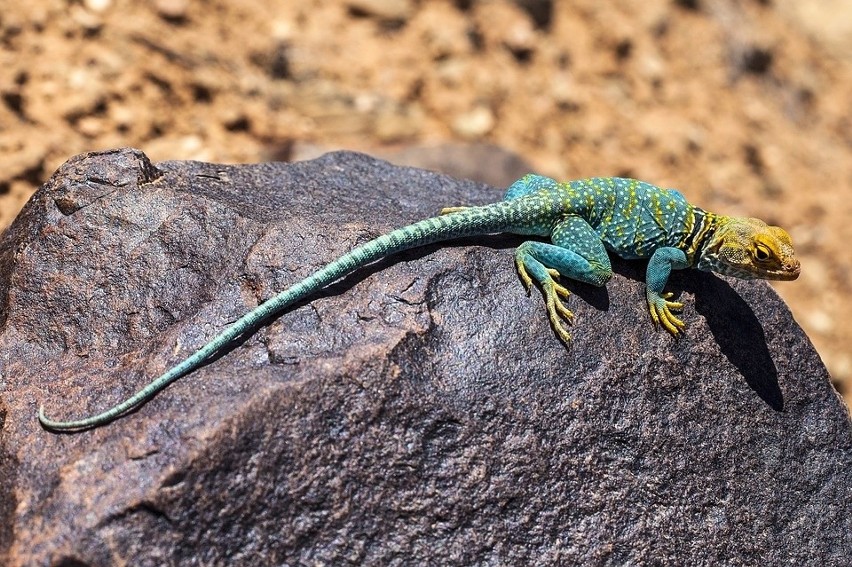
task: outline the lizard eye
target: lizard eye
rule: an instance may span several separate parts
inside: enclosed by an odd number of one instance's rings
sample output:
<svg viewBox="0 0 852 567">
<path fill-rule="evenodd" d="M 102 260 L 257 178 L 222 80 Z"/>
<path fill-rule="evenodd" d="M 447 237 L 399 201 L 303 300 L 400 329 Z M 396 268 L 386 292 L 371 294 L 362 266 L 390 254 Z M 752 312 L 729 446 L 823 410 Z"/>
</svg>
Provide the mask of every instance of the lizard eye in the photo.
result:
<svg viewBox="0 0 852 567">
<path fill-rule="evenodd" d="M 755 249 L 755 256 L 758 261 L 765 261 L 769 259 L 771 255 L 769 250 L 765 245 L 758 244 Z"/>
</svg>

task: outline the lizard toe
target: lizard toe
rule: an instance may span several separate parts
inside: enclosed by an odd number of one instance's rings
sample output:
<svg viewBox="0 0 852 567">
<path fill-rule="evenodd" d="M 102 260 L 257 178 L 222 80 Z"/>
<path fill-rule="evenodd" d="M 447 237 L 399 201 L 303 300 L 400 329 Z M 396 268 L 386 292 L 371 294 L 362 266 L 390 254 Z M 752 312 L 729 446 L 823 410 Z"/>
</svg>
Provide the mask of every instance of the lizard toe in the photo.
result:
<svg viewBox="0 0 852 567">
<path fill-rule="evenodd" d="M 531 294 L 532 284 L 532 279 L 528 273 L 523 261 L 519 258 L 516 258 L 515 263 L 516 269 L 524 287 L 528 296 Z"/>
<path fill-rule="evenodd" d="M 648 305 L 651 318 L 655 325 L 661 326 L 675 337 L 681 336 L 686 326 L 684 322 L 675 315 L 672 311 L 677 311 L 683 309 L 683 303 L 677 302 L 667 301 L 674 295 L 670 292 L 662 295 L 648 292 Z"/>
<path fill-rule="evenodd" d="M 572 324 L 574 319 L 574 314 L 564 305 L 559 297 L 562 293 L 557 289 L 562 286 L 551 281 L 543 286 L 546 298 L 546 306 L 550 322 L 552 327 L 562 341 L 567 344 L 571 341 L 571 336 L 564 327 L 563 321 Z"/>
</svg>

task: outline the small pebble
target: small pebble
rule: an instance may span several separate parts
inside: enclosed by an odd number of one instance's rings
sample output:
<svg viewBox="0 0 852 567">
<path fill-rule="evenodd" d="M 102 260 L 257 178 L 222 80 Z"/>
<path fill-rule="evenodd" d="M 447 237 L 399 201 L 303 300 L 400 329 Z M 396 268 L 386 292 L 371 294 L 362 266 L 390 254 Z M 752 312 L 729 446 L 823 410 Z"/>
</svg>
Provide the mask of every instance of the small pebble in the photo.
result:
<svg viewBox="0 0 852 567">
<path fill-rule="evenodd" d="M 176 20 L 185 18 L 187 14 L 188 4 L 188 0 L 156 0 L 155 4 L 155 8 L 159 16 L 167 19 Z"/>
<path fill-rule="evenodd" d="M 469 139 L 479 138 L 491 131 L 495 124 L 495 118 L 493 113 L 487 106 L 479 106 L 455 119 L 452 125 L 454 132 L 459 135 Z"/>
<path fill-rule="evenodd" d="M 347 4 L 351 10 L 365 15 L 387 20 L 407 20 L 411 15 L 414 7 L 411 0 L 348 0 Z"/>
<path fill-rule="evenodd" d="M 84 5 L 86 9 L 95 12 L 100 13 L 105 11 L 112 6 L 112 0 L 84 0 Z"/>
</svg>

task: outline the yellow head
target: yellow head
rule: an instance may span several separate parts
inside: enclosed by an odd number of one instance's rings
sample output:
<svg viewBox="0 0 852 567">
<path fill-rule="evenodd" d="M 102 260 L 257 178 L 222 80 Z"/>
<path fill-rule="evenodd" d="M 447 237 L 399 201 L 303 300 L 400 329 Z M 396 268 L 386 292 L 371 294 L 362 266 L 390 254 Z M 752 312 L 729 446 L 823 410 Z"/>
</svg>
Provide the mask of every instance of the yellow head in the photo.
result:
<svg viewBox="0 0 852 567">
<path fill-rule="evenodd" d="M 793 280 L 800 275 L 800 263 L 796 258 L 791 239 L 788 233 L 779 227 L 771 226 L 757 218 L 717 217 L 715 231 L 701 249 L 701 255 L 697 264 L 698 268 L 744 279 Z"/>
</svg>

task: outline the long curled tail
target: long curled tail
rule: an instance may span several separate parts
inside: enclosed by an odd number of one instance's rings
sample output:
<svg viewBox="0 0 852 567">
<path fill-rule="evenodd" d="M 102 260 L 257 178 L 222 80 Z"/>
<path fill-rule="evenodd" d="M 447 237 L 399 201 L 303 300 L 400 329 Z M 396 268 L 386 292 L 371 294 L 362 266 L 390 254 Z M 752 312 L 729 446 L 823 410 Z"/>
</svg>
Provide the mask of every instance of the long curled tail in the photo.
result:
<svg viewBox="0 0 852 567">
<path fill-rule="evenodd" d="M 386 256 L 405 250 L 455 238 L 507 231 L 517 231 L 523 218 L 521 199 L 477 207 L 450 209 L 450 214 L 423 220 L 378 237 L 356 248 L 248 312 L 194 353 L 124 401 L 101 413 L 77 420 L 60 421 L 49 418 L 45 415 L 43 406 L 39 408 L 38 418 L 43 427 L 55 431 L 78 431 L 104 425 L 140 406 L 177 379 L 199 367 L 221 349 L 273 315 L 359 268 Z"/>
</svg>

